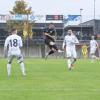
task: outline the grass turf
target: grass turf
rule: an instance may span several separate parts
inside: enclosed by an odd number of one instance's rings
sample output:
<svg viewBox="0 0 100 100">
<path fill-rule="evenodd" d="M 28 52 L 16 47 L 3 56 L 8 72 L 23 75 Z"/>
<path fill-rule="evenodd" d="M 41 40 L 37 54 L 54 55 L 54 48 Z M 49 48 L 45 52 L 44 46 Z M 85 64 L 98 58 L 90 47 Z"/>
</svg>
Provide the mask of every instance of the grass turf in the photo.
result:
<svg viewBox="0 0 100 100">
<path fill-rule="evenodd" d="M 49 59 L 46 61 L 43 59 L 27 59 L 29 58 L 25 59 L 25 63 L 26 67 L 27 75 L 26 77 L 22 77 L 19 66 L 16 62 L 15 59 L 12 65 L 12 70 L 11 77 L 9 78 L 7 77 L 6 68 L 6 63 L 7 63 L 5 59 L 0 59 L 0 100 L 100 100 L 100 61 L 92 63 L 88 60 L 78 60 L 75 65 L 75 67 L 73 70 L 69 71 L 66 66 L 66 61 L 63 59 Z"/>
</svg>

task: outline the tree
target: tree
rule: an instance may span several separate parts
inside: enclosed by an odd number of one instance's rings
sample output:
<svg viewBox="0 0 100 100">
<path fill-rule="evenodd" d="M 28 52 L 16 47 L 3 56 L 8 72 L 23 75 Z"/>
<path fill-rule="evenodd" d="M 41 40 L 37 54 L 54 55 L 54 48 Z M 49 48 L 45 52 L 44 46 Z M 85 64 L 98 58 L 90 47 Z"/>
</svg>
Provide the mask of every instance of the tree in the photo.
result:
<svg viewBox="0 0 100 100">
<path fill-rule="evenodd" d="M 23 15 L 27 15 L 27 20 L 23 21 L 11 20 L 7 21 L 8 30 L 9 29 L 16 27 L 19 31 L 23 31 L 24 28 L 26 30 L 26 33 L 25 37 L 29 36 L 28 32 L 31 30 L 29 30 L 31 26 L 32 28 L 32 24 L 30 23 L 29 23 L 28 19 L 28 15 L 32 14 L 32 7 L 28 7 L 28 4 L 23 0 L 19 0 L 15 1 L 15 4 L 11 11 L 9 11 L 11 15 L 22 14 Z M 25 25 L 26 22 L 27 27 Z M 31 34 L 32 34 L 32 33 L 31 32 Z M 26 27 L 26 29 L 25 28 Z"/>
<path fill-rule="evenodd" d="M 29 5 L 23 0 L 17 0 L 16 2 L 15 0 L 15 5 L 12 10 L 12 11 L 9 12 L 12 14 L 31 14 L 32 12 L 32 8 L 27 6 Z"/>
</svg>

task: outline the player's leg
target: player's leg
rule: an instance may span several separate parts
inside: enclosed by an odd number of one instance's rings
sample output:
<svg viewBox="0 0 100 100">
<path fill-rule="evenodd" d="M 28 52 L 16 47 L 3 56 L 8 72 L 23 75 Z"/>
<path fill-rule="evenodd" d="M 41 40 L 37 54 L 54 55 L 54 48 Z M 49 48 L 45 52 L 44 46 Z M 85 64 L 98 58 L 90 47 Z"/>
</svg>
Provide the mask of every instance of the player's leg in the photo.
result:
<svg viewBox="0 0 100 100">
<path fill-rule="evenodd" d="M 96 55 L 96 52 L 97 48 L 95 48 L 94 51 L 94 59 L 98 60 L 99 59 Z"/>
<path fill-rule="evenodd" d="M 50 51 L 46 53 L 45 59 L 47 59 L 49 55 L 53 54 L 55 52 L 52 48 L 52 46 L 49 46 L 50 50 Z"/>
<path fill-rule="evenodd" d="M 91 48 L 90 52 L 91 58 L 91 62 L 95 62 L 93 61 L 98 58 L 95 56 L 96 48 Z"/>
<path fill-rule="evenodd" d="M 50 50 L 47 54 L 46 52 L 46 56 L 45 59 L 47 59 L 47 57 L 57 51 L 55 50 L 58 50 L 57 45 L 56 47 L 55 42 L 48 40 L 45 41 L 46 45 L 50 48 Z"/>
<path fill-rule="evenodd" d="M 71 63 L 71 67 L 73 67 L 75 62 L 76 62 L 77 58 L 77 54 L 75 49 L 73 49 L 72 52 L 72 56 Z"/>
<path fill-rule="evenodd" d="M 21 54 L 16 56 L 19 64 L 20 64 L 21 71 L 23 76 L 26 76 L 25 66 L 23 60 L 23 56 Z"/>
<path fill-rule="evenodd" d="M 13 55 L 9 55 L 8 53 L 8 61 L 7 66 L 7 70 L 8 78 L 10 76 L 11 72 L 11 64 L 13 59 Z"/>
<path fill-rule="evenodd" d="M 82 51 L 82 55 L 84 59 L 85 57 L 85 51 Z"/>
<path fill-rule="evenodd" d="M 84 52 L 84 58 L 87 58 L 87 52 L 88 51 Z"/>
<path fill-rule="evenodd" d="M 65 51 L 63 51 L 59 49 L 58 49 L 56 45 L 49 45 L 50 51 L 46 54 L 46 58 L 50 55 L 56 52 L 63 53 Z"/>
<path fill-rule="evenodd" d="M 94 62 L 94 60 L 98 60 L 99 59 L 95 54 L 91 54 L 91 62 Z"/>
<path fill-rule="evenodd" d="M 91 55 L 91 63 L 93 63 L 95 59 L 95 57 L 93 53 L 89 54 Z"/>
<path fill-rule="evenodd" d="M 50 49 L 50 51 L 46 53 L 45 58 L 46 60 L 48 56 L 54 53 L 55 52 L 51 49 L 52 47 L 50 44 L 50 40 L 46 39 L 45 42 L 45 43 Z"/>
<path fill-rule="evenodd" d="M 57 46 L 54 41 L 50 41 L 46 43 L 50 49 L 51 50 L 47 53 L 45 58 L 47 59 L 48 56 L 56 52 L 64 52 L 64 51 L 59 50 Z"/>
<path fill-rule="evenodd" d="M 50 55 L 54 53 L 55 51 L 55 50 L 51 45 L 50 48 L 50 52 L 49 50 L 48 55 Z"/>
<path fill-rule="evenodd" d="M 68 69 L 71 70 L 71 59 L 72 58 L 68 57 L 67 58 Z"/>
<path fill-rule="evenodd" d="M 72 58 L 71 61 L 71 67 L 73 67 L 75 62 L 78 60 L 76 58 Z"/>
<path fill-rule="evenodd" d="M 52 47 L 56 53 L 57 50 L 58 53 L 62 53 L 65 52 L 59 49 L 58 48 L 56 44 L 54 43 L 56 42 L 52 43 Z"/>
<path fill-rule="evenodd" d="M 54 52 L 53 53 L 57 51 L 60 52 L 65 52 L 59 49 L 58 48 L 55 42 L 54 41 L 50 41 L 49 43 L 50 49 L 52 49 Z"/>
<path fill-rule="evenodd" d="M 50 44 L 52 51 L 53 49 L 53 54 L 55 52 L 59 52 L 60 53 L 65 52 L 59 49 L 58 48 L 56 44 L 54 43 L 56 42 L 51 41 Z"/>
<path fill-rule="evenodd" d="M 69 50 L 66 51 L 67 59 L 67 65 L 69 70 L 71 70 L 71 51 Z"/>
</svg>

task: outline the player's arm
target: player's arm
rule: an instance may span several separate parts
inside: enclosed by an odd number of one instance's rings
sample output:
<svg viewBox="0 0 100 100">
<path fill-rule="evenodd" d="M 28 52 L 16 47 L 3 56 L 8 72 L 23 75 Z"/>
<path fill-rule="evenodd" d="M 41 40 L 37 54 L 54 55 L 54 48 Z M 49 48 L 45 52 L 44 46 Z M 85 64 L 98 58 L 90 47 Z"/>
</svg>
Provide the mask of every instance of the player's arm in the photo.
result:
<svg viewBox="0 0 100 100">
<path fill-rule="evenodd" d="M 52 36 L 56 41 L 57 37 L 57 32 L 55 28 L 54 27 L 53 33 L 54 31 L 54 35 Z"/>
<path fill-rule="evenodd" d="M 22 48 L 23 44 L 21 36 L 19 39 L 19 47 Z"/>
<path fill-rule="evenodd" d="M 47 36 L 48 36 L 53 39 L 55 39 L 55 36 L 51 36 L 51 35 L 45 32 L 44 34 Z"/>
<path fill-rule="evenodd" d="M 100 58 L 100 49 L 98 45 L 98 52 Z"/>
<path fill-rule="evenodd" d="M 99 45 L 96 40 L 97 51 L 98 49 L 99 56 L 100 58 L 100 52 L 99 49 L 100 51 Z"/>
<path fill-rule="evenodd" d="M 66 47 L 66 41 L 64 37 L 62 48 L 64 50 Z"/>
<path fill-rule="evenodd" d="M 79 42 L 76 36 L 75 37 L 75 44 L 79 44 Z"/>
<path fill-rule="evenodd" d="M 52 37 L 52 36 L 48 34 L 48 28 L 44 28 L 43 33 L 44 36 L 47 36 Z"/>
<path fill-rule="evenodd" d="M 8 37 L 5 41 L 4 46 L 4 57 L 7 57 L 8 51 L 8 47 L 7 49 L 8 45 L 8 41 L 9 43 L 8 39 Z"/>
<path fill-rule="evenodd" d="M 7 57 L 8 52 L 7 51 L 7 47 L 4 47 L 4 57 Z"/>
<path fill-rule="evenodd" d="M 99 46 L 97 42 L 96 41 L 96 45 L 99 50 Z"/>
<path fill-rule="evenodd" d="M 76 36 L 75 35 L 72 41 L 72 43 L 76 44 L 77 46 L 79 43 L 79 42 Z"/>
<path fill-rule="evenodd" d="M 99 46 L 97 42 L 98 41 L 95 41 L 96 47 L 99 52 Z"/>
</svg>

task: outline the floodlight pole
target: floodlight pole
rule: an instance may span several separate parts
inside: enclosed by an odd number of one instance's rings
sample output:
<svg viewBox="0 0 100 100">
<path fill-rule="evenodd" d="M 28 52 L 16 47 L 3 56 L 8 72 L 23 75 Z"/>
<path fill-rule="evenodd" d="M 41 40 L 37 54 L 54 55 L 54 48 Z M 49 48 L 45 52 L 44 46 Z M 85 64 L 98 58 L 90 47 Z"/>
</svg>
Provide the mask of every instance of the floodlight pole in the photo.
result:
<svg viewBox="0 0 100 100">
<path fill-rule="evenodd" d="M 95 6 L 96 0 L 94 0 L 94 21 L 93 32 L 94 36 L 95 34 L 95 12 L 96 14 L 95 10 Z"/>
<path fill-rule="evenodd" d="M 26 37 L 27 41 L 27 56 L 29 56 L 29 14 L 27 12 L 27 39 Z"/>
<path fill-rule="evenodd" d="M 81 8 L 80 8 L 80 23 L 81 31 L 80 29 L 81 35 L 81 40 L 82 38 L 82 13 L 83 9 Z"/>
</svg>

